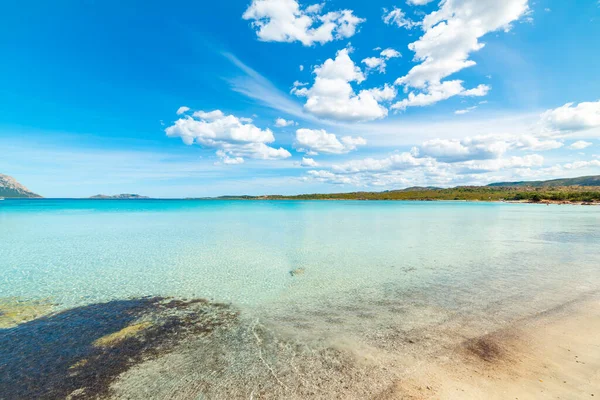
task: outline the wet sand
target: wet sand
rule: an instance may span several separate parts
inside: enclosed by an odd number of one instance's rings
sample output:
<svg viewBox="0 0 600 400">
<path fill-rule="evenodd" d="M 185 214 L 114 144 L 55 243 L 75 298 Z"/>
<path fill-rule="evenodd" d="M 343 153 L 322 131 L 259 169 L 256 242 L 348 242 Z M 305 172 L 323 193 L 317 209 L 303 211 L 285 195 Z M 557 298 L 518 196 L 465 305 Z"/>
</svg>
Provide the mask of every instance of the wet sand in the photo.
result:
<svg viewBox="0 0 600 400">
<path fill-rule="evenodd" d="M 376 398 L 386 399 L 582 399 L 600 396 L 600 301 L 598 297 L 570 303 L 516 323 L 509 327 L 463 343 L 448 354 L 442 354 L 435 360 L 422 366 L 410 376 L 393 384 Z"/>
</svg>

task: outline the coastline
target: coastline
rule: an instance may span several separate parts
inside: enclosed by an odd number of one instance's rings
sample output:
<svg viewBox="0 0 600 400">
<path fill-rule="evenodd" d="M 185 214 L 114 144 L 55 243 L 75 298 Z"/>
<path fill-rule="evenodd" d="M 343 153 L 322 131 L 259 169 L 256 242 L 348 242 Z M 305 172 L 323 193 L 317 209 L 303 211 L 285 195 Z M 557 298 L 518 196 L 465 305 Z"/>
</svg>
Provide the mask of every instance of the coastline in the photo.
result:
<svg viewBox="0 0 600 400">
<path fill-rule="evenodd" d="M 376 398 L 381 400 L 404 399 L 551 399 L 574 399 L 600 397 L 600 298 L 597 294 L 591 298 L 571 302 L 512 324 L 507 327 L 475 339 L 470 339 L 416 371 L 410 376 L 393 384 Z"/>
<path fill-rule="evenodd" d="M 496 200 L 472 199 L 398 199 L 354 198 L 355 199 L 336 198 L 297 198 L 265 197 L 245 198 L 241 197 L 215 198 L 117 198 L 46 198 L 42 197 L 32 198 L 11 198 L 9 197 L 4 200 L 19 201 L 24 201 L 28 200 L 41 201 L 47 200 L 54 201 L 66 200 L 85 201 L 96 201 L 109 202 L 116 201 L 120 202 L 127 201 L 143 202 L 154 201 L 266 201 L 285 202 L 289 201 L 306 202 L 335 201 L 388 202 L 426 202 L 449 203 L 495 203 L 518 204 L 557 205 L 572 205 L 595 206 L 600 205 L 600 201 L 589 202 L 581 201 L 541 200 L 542 201 L 519 200 L 506 200 L 502 199 Z"/>
<path fill-rule="evenodd" d="M 433 330 L 407 332 L 394 336 L 389 348 L 374 348 L 357 342 L 337 340 L 320 349 L 314 348 L 306 352 L 297 347 L 291 359 L 280 352 L 301 344 L 275 335 L 268 325 L 243 318 L 235 308 L 202 300 L 151 299 L 129 300 L 93 305 L 24 322 L 11 330 L 0 331 L 0 343 L 8 340 L 17 345 L 26 340 L 32 360 L 20 354 L 16 359 L 3 356 L 5 373 L 0 384 L 17 398 L 30 394 L 52 394 L 72 399 L 95 395 L 108 399 L 193 399 L 206 394 L 216 398 L 329 398 L 393 400 L 400 399 L 533 399 L 556 398 L 575 399 L 600 397 L 600 295 L 596 292 L 509 324 L 496 330 L 471 336 L 469 330 L 447 322 Z M 74 332 L 71 323 L 80 324 L 82 314 L 87 322 L 81 337 L 67 339 L 70 346 L 79 342 L 79 347 L 71 350 L 77 356 L 48 362 L 58 367 L 51 372 L 46 368 L 32 381 L 22 381 L 23 368 L 39 367 L 45 356 L 36 353 L 40 342 L 50 356 L 60 351 L 63 344 L 34 335 L 49 334 L 44 327 Z M 315 372 L 303 363 L 314 363 L 315 357 L 326 362 L 318 364 Z M 94 332 L 99 329 L 102 336 L 95 339 Z M 429 351 L 427 343 L 435 345 Z M 230 384 L 222 386 L 221 379 Z"/>
</svg>

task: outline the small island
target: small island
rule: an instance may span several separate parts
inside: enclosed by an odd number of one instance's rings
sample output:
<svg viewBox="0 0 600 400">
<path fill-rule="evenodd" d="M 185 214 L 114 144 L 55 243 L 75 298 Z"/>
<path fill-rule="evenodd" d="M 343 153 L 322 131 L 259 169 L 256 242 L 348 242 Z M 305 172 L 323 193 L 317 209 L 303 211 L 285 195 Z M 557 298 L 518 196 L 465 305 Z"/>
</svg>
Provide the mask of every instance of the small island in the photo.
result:
<svg viewBox="0 0 600 400">
<path fill-rule="evenodd" d="M 137 194 L 128 194 L 108 195 L 99 194 L 94 196 L 89 197 L 89 199 L 114 200 L 134 200 L 151 199 L 148 197 Z"/>
</svg>

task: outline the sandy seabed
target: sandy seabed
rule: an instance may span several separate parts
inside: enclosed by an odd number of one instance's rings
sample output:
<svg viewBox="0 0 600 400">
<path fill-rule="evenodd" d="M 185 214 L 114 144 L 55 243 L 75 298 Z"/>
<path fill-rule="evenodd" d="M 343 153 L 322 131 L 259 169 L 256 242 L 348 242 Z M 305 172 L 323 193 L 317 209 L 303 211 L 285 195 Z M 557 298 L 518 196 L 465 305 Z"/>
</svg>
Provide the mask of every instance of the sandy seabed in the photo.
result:
<svg viewBox="0 0 600 400">
<path fill-rule="evenodd" d="M 530 316 L 512 321 L 490 332 L 478 332 L 469 320 L 441 315 L 437 322 L 405 330 L 379 330 L 371 325 L 366 336 L 341 335 L 306 329 L 305 336 L 298 334 L 299 322 L 259 320 L 248 316 L 231 306 L 200 300 L 185 301 L 159 298 L 128 300 L 91 305 L 31 319 L 29 307 L 26 320 L 0 330 L 0 399 L 81 399 L 96 398 L 107 399 L 426 399 L 582 399 L 600 396 L 600 296 L 595 292 L 578 299 Z M 381 323 L 365 314 L 363 319 L 365 326 Z M 429 313 L 428 319 L 436 319 L 435 311 L 422 308 L 417 313 Z M 22 304 L 12 314 L 19 314 Z M 349 310 L 350 315 L 362 311 Z M 359 331 L 361 327 L 347 327 Z"/>
</svg>

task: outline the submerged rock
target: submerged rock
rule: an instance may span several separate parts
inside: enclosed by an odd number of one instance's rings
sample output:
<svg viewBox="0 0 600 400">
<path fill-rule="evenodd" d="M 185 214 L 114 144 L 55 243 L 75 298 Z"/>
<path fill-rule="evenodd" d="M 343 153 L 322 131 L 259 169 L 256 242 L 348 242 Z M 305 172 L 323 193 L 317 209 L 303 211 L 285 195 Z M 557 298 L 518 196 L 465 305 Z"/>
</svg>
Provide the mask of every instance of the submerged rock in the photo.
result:
<svg viewBox="0 0 600 400">
<path fill-rule="evenodd" d="M 143 298 L 93 304 L 64 311 L 25 322 L 8 329 L 0 329 L 0 398 L 13 399 L 48 398 L 67 398 L 71 399 L 90 398 L 103 398 L 110 395 L 110 385 L 121 374 L 140 363 L 169 353 L 182 341 L 195 338 L 208 337 L 218 330 L 226 330 L 237 322 L 239 312 L 228 305 L 210 302 L 204 299 L 186 300 L 158 298 Z"/>
<path fill-rule="evenodd" d="M 22 323 L 30 321 L 48 314 L 53 310 L 54 305 L 48 302 L 40 301 L 27 301 L 14 298 L 7 298 L 3 299 L 0 299 L 0 329 L 5 329 L 14 327 Z"/>
</svg>

